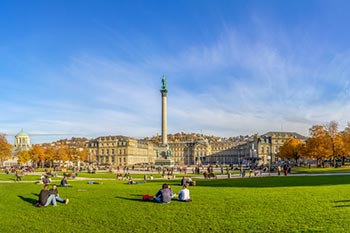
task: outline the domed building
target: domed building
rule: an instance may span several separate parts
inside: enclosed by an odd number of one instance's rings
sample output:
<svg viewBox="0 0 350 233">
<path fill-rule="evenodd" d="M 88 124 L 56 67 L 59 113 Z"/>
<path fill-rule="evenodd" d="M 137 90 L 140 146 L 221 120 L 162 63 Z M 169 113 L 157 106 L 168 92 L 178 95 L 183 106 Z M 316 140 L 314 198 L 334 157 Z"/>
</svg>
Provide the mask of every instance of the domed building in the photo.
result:
<svg viewBox="0 0 350 233">
<path fill-rule="evenodd" d="M 14 151 L 14 155 L 18 155 L 21 151 L 25 151 L 31 149 L 32 145 L 31 147 L 30 139 L 29 135 L 25 132 L 24 133 L 23 129 L 15 136 Z"/>
<path fill-rule="evenodd" d="M 26 151 L 31 149 L 32 145 L 31 147 L 30 139 L 29 135 L 25 132 L 24 133 L 23 128 L 17 135 L 16 133 L 15 140 L 13 150 L 12 157 L 7 160 L 3 162 L 3 166 L 10 167 L 19 165 L 18 164 L 18 156 L 22 151 Z"/>
</svg>

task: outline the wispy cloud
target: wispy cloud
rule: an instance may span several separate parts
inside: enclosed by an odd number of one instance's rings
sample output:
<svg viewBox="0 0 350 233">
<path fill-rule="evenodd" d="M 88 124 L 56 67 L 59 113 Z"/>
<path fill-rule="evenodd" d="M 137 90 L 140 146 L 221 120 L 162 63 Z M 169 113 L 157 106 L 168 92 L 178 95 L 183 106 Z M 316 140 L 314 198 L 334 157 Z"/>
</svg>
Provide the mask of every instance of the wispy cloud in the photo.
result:
<svg viewBox="0 0 350 233">
<path fill-rule="evenodd" d="M 335 120 L 344 126 L 350 118 L 350 89 L 349 85 L 350 63 L 350 56 L 348 52 L 329 49 L 320 50 L 317 45 L 313 46 L 306 40 L 300 39 L 296 45 L 288 36 L 288 31 L 268 25 L 256 25 L 261 28 L 250 34 L 242 33 L 240 29 L 227 26 L 221 34 L 216 36 L 216 40 L 186 47 L 174 53 L 162 52 L 146 38 L 144 44 L 139 38 L 137 43 L 142 49 L 135 49 L 133 41 L 128 41 L 111 32 L 111 38 L 121 43 L 114 49 L 130 55 L 127 60 L 116 56 L 106 56 L 86 51 L 73 55 L 60 67 L 48 67 L 36 81 L 40 83 L 27 98 L 16 97 L 12 99 L 0 100 L 0 106 L 9 114 L 0 116 L 0 128 L 15 131 L 21 128 L 31 132 L 66 133 L 84 135 L 91 137 L 119 134 L 136 137 L 152 136 L 160 132 L 160 81 L 163 74 L 168 75 L 169 85 L 168 104 L 169 132 L 200 132 L 228 137 L 243 134 L 262 133 L 273 130 L 287 130 L 306 134 L 312 125 Z M 15 80 L 5 85 L 14 89 L 18 84 Z M 9 124 L 10 119 L 14 119 L 13 123 Z"/>
</svg>

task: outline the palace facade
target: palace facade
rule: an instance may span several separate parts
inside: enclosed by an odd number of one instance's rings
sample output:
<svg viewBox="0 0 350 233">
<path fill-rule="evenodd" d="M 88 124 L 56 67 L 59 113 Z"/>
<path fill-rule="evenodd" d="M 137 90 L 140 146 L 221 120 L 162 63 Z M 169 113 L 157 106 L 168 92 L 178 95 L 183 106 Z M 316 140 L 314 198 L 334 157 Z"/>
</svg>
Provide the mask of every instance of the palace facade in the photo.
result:
<svg viewBox="0 0 350 233">
<path fill-rule="evenodd" d="M 104 136 L 88 141 L 86 145 L 89 151 L 89 159 L 92 163 L 95 157 L 98 164 L 105 164 L 125 166 L 137 164 L 153 164 L 158 156 L 161 150 L 158 143 L 153 140 L 147 139 L 141 140 L 123 136 Z M 228 141 L 216 141 L 212 142 L 202 137 L 191 137 L 191 141 L 183 140 L 172 140 L 168 142 L 171 153 L 170 155 L 174 161 L 176 165 L 195 165 L 211 163 L 219 157 L 225 155 L 229 157 L 227 151 L 237 144 L 236 142 Z M 214 155 L 216 157 L 210 157 Z"/>
<path fill-rule="evenodd" d="M 275 162 L 279 161 L 278 155 L 280 146 L 281 147 L 288 139 L 295 138 L 305 142 L 306 137 L 294 132 L 269 132 L 262 135 L 254 135 L 250 137 L 245 141 L 236 146 L 233 151 L 234 159 L 234 163 L 255 163 L 260 165 L 264 164 L 265 165 Z"/>
<path fill-rule="evenodd" d="M 89 161 L 91 162 L 92 158 L 96 158 L 96 162 L 99 164 L 108 164 L 124 166 L 136 164 L 141 163 L 154 163 L 156 153 L 156 149 L 153 143 L 148 142 L 144 140 L 133 139 L 133 138 L 122 136 L 103 136 L 92 140 L 88 141 L 87 146 L 89 150 Z"/>
<path fill-rule="evenodd" d="M 176 165 L 223 164 L 255 163 L 260 165 L 278 161 L 278 155 L 279 149 L 289 138 L 296 138 L 303 141 L 307 138 L 294 132 L 269 132 L 262 135 L 256 135 L 226 139 L 212 138 L 194 134 L 176 137 L 170 134 L 168 143 L 171 155 Z M 158 145 L 159 138 L 145 139 L 141 140 L 123 136 L 103 136 L 89 141 L 86 145 L 89 150 L 89 160 L 95 160 L 91 158 L 96 158 L 97 164 L 105 164 L 126 166 L 137 164 L 153 164 L 158 155 L 161 150 Z"/>
</svg>

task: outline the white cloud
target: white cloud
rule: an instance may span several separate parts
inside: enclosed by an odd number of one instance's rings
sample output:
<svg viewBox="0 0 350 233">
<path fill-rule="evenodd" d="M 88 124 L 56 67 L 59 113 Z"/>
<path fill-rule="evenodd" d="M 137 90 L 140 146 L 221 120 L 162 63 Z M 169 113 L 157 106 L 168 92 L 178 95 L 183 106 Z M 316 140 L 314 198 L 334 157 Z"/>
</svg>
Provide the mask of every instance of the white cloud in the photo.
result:
<svg viewBox="0 0 350 233">
<path fill-rule="evenodd" d="M 25 105 L 0 102 L 9 115 L 0 118 L 4 122 L 16 119 L 12 124 L 5 123 L 0 126 L 16 132 L 23 127 L 32 132 L 64 132 L 95 137 L 103 135 L 121 135 L 137 137 L 151 136 L 160 133 L 160 86 L 161 75 L 166 74 L 169 79 L 168 110 L 169 132 L 197 132 L 201 131 L 220 136 L 233 136 L 241 134 L 263 133 L 268 131 L 287 130 L 306 134 L 312 125 L 336 120 L 343 126 L 350 118 L 349 91 L 350 55 L 345 52 L 334 53 L 329 62 L 324 61 L 323 52 L 311 53 L 315 48 L 305 48 L 302 52 L 303 45 L 285 46 L 293 43 L 283 32 L 279 32 L 280 43 L 272 44 L 266 31 L 260 39 L 259 34 L 253 39 L 239 33 L 239 30 L 227 29 L 218 38 L 216 42 L 183 49 L 176 54 L 152 54 L 152 47 L 146 48 L 139 54 L 140 60 L 127 61 L 88 54 L 75 55 L 61 70 L 51 70 L 45 73 L 47 81 L 40 90 L 48 89 L 45 94 L 49 95 L 55 92 L 55 98 L 46 98 L 40 94 L 31 97 Z M 25 117 L 16 118 L 19 113 L 27 113 Z M 331 91 L 340 91 L 330 95 Z"/>
</svg>

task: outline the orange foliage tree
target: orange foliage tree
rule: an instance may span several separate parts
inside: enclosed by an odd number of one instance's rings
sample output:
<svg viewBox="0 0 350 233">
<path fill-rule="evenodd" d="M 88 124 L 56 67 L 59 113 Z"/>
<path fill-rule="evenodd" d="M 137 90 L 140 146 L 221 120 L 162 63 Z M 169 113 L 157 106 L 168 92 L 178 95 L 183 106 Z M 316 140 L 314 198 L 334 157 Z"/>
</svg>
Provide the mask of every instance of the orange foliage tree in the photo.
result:
<svg viewBox="0 0 350 233">
<path fill-rule="evenodd" d="M 330 153 L 331 155 L 331 150 L 329 142 L 329 137 L 327 137 L 327 133 L 323 125 L 315 125 L 310 128 L 310 136 L 306 142 L 305 153 L 306 156 L 317 160 L 317 164 L 319 167 L 320 162 L 325 159 L 329 158 Z"/>
<path fill-rule="evenodd" d="M 56 153 L 56 158 L 60 161 L 65 162 L 71 160 L 71 151 L 69 147 L 67 146 L 62 146 L 58 148 L 56 152 L 57 154 Z"/>
<path fill-rule="evenodd" d="M 293 138 L 292 138 L 288 140 L 279 148 L 279 157 L 286 159 L 292 159 L 296 161 L 297 164 L 298 160 L 301 156 L 302 158 L 305 145 L 301 140 Z"/>
<path fill-rule="evenodd" d="M 4 135 L 0 135 L 0 163 L 1 165 L 3 161 L 11 157 L 12 151 L 12 145 L 7 142 L 7 140 Z"/>
<path fill-rule="evenodd" d="M 33 162 L 37 165 L 35 166 L 43 167 L 46 157 L 45 154 L 45 149 L 39 145 L 34 145 L 29 151 L 29 153 Z"/>
<path fill-rule="evenodd" d="M 21 166 L 22 165 L 30 161 L 31 160 L 31 156 L 29 152 L 27 151 L 21 151 L 18 157 L 18 162 Z"/>
<path fill-rule="evenodd" d="M 55 149 L 52 147 L 48 147 L 50 148 L 46 148 L 45 151 L 46 162 L 49 162 L 51 168 L 53 165 L 54 160 L 55 162 Z"/>
</svg>

